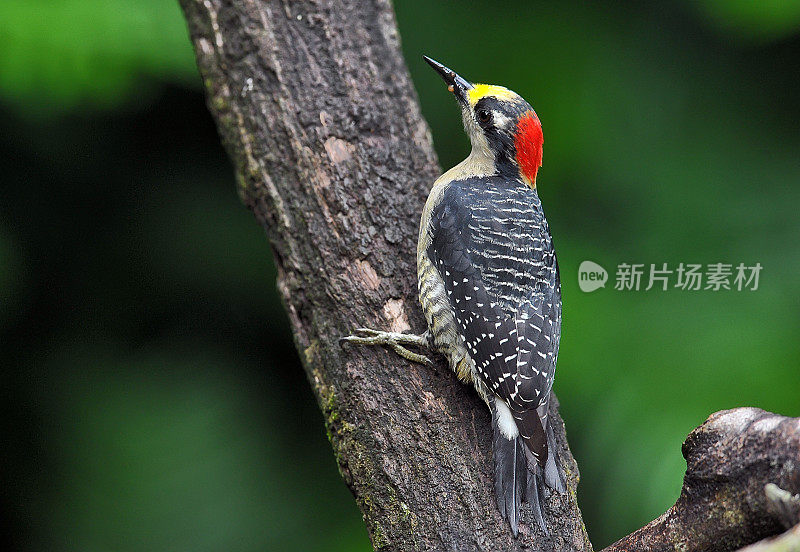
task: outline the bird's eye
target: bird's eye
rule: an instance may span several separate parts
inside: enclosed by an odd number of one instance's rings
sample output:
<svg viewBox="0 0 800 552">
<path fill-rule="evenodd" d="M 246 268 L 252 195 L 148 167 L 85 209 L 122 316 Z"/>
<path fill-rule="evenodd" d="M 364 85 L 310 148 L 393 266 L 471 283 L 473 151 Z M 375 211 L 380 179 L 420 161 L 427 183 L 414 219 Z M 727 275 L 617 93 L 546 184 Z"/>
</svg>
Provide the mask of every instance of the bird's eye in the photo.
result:
<svg viewBox="0 0 800 552">
<path fill-rule="evenodd" d="M 480 123 L 485 124 L 489 123 L 491 120 L 492 116 L 490 111 L 485 109 L 480 109 L 477 113 L 478 119 Z"/>
</svg>

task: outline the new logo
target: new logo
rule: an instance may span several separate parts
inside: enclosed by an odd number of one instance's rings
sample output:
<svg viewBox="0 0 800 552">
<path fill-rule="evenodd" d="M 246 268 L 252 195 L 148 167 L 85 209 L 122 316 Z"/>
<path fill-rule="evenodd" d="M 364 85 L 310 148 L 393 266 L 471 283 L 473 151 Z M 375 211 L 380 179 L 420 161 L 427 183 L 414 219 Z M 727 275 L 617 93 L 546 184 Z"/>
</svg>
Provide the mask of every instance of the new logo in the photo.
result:
<svg viewBox="0 0 800 552">
<path fill-rule="evenodd" d="M 584 292 L 591 292 L 601 287 L 604 287 L 608 279 L 608 273 L 603 267 L 591 261 L 586 260 L 580 264 L 578 272 L 578 281 L 580 289 Z"/>
</svg>

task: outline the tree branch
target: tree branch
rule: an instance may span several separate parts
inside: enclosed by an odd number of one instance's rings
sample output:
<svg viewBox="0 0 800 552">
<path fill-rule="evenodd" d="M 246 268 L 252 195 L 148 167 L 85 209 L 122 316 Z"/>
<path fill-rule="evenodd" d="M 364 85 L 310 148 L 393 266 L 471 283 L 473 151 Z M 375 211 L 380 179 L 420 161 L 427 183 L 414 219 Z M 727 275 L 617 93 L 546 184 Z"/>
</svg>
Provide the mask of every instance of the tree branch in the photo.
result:
<svg viewBox="0 0 800 552">
<path fill-rule="evenodd" d="M 549 497 L 547 513 L 552 537 L 544 539 L 526 508 L 519 538 L 514 539 L 506 522 L 500 518 L 493 495 L 489 411 L 472 390 L 459 383 L 443 362 L 433 369 L 408 363 L 388 350 L 364 348 L 341 350 L 336 339 L 361 325 L 398 331 L 425 328 L 416 299 L 415 252 L 418 220 L 429 188 L 439 172 L 428 129 L 422 117 L 400 50 L 394 15 L 388 0 L 343 1 L 181 0 L 208 96 L 208 104 L 235 167 L 241 195 L 269 235 L 279 273 L 278 286 L 288 312 L 298 351 L 322 410 L 339 467 L 362 512 L 376 550 L 591 550 L 576 502 L 578 471 L 566 441 L 557 401 L 552 401 L 552 420 L 570 492 Z"/>
<path fill-rule="evenodd" d="M 754 408 L 739 408 L 713 414 L 687 437 L 682 449 L 687 465 L 682 491 L 675 505 L 663 515 L 641 529 L 606 548 L 603 552 L 654 552 L 679 550 L 683 552 L 731 551 L 769 536 L 776 535 L 800 519 L 790 519 L 798 513 L 797 505 L 775 490 L 774 486 L 794 494 L 800 490 L 800 419 L 783 417 Z M 772 549 L 749 547 L 749 552 Z M 764 489 L 768 483 L 772 483 L 769 493 Z M 791 532 L 785 538 L 792 539 Z M 760 542 L 759 547 L 768 546 Z"/>
<path fill-rule="evenodd" d="M 777 537 L 764 540 L 740 550 L 740 552 L 800 552 L 800 525 L 796 525 L 790 530 Z"/>
</svg>

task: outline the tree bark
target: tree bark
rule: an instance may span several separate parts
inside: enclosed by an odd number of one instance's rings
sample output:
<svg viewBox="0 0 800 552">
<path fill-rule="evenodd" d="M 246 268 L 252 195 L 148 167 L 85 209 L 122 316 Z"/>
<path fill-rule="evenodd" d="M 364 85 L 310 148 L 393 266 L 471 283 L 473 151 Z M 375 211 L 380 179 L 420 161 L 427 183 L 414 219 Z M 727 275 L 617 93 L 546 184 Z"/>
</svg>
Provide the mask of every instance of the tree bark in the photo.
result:
<svg viewBox="0 0 800 552">
<path fill-rule="evenodd" d="M 242 198 L 268 232 L 278 270 L 278 287 L 287 309 L 302 362 L 325 417 L 328 433 L 341 473 L 361 508 L 373 546 L 381 550 L 591 550 L 576 501 L 577 467 L 567 445 L 556 401 L 552 401 L 552 420 L 570 492 L 549 497 L 546 513 L 551 535 L 545 539 L 526 508 L 519 538 L 515 538 L 497 510 L 493 493 L 489 411 L 473 391 L 460 383 L 441 360 L 434 369 L 409 363 L 388 350 L 363 347 L 342 350 L 337 340 L 358 326 L 399 331 L 425 329 L 417 303 L 415 253 L 419 217 L 429 188 L 440 173 L 427 125 L 422 119 L 410 78 L 402 58 L 391 3 L 387 0 L 345 1 L 181 0 L 208 96 L 208 104 L 235 168 Z"/>
<path fill-rule="evenodd" d="M 754 408 L 739 408 L 713 414 L 687 437 L 681 450 L 688 463 L 681 494 L 673 507 L 648 525 L 606 548 L 601 552 L 704 552 L 711 551 L 728 552 L 773 535 L 800 522 L 800 499 L 790 496 L 800 490 L 800 419 L 783 417 Z M 800 543 L 796 529 L 781 537 L 777 544 Z M 745 550 L 793 550 L 793 548 L 771 548 L 775 543 L 765 542 Z"/>
<path fill-rule="evenodd" d="M 800 552 L 800 525 L 796 525 L 790 530 L 777 537 L 766 539 L 755 544 L 743 548 L 740 552 Z"/>
<path fill-rule="evenodd" d="M 401 53 L 392 9 L 388 0 L 341 1 L 181 0 L 213 115 L 236 172 L 240 195 L 268 233 L 278 271 L 278 288 L 288 313 L 301 360 L 319 403 L 341 474 L 361 508 L 373 546 L 381 550 L 465 550 L 592 551 L 575 498 L 579 472 L 567 444 L 557 400 L 551 402 L 551 416 L 569 493 L 549 495 L 546 513 L 551 536 L 544 537 L 526 507 L 517 539 L 497 511 L 493 492 L 489 412 L 473 390 L 459 383 L 441 359 L 434 368 L 412 364 L 387 350 L 364 347 L 341 350 L 337 339 L 359 326 L 398 331 L 425 329 L 416 297 L 415 252 L 418 220 L 429 187 L 440 171 Z M 679 550 L 729 551 L 782 531 L 781 518 L 765 499 L 764 485 L 771 482 L 792 493 L 800 491 L 800 422 L 750 408 L 715 414 L 687 438 L 683 450 L 688 466 L 682 493 L 675 506 L 654 522 L 607 548 L 605 552 Z M 798 540 L 796 528 L 772 542 L 764 541 L 751 550 L 770 550 Z"/>
</svg>

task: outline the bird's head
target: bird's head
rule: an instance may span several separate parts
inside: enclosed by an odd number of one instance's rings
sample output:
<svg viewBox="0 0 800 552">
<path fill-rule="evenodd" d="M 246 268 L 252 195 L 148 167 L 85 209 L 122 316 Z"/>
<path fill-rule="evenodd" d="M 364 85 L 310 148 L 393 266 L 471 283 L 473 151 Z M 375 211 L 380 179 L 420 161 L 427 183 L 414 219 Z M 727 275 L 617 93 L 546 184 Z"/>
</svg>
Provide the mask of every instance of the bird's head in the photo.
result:
<svg viewBox="0 0 800 552">
<path fill-rule="evenodd" d="M 456 98 L 461 109 L 465 128 L 472 145 L 472 155 L 490 157 L 497 173 L 520 178 L 531 187 L 535 188 L 537 172 L 542 163 L 543 134 L 540 121 L 530 104 L 516 93 L 501 86 L 471 83 L 443 65 L 428 57 L 422 56 L 440 75 Z"/>
</svg>

